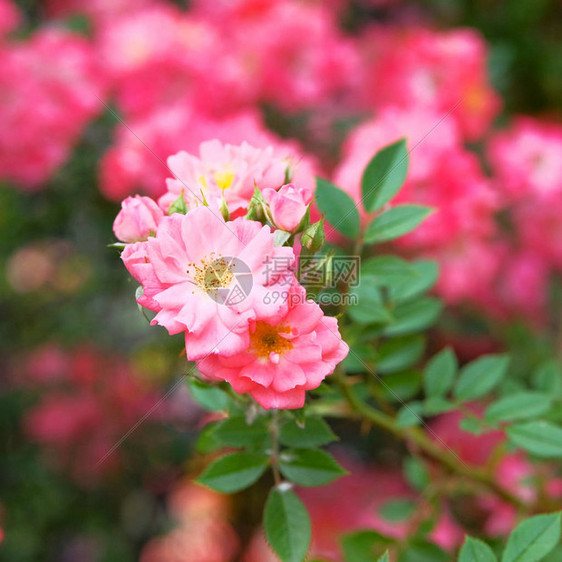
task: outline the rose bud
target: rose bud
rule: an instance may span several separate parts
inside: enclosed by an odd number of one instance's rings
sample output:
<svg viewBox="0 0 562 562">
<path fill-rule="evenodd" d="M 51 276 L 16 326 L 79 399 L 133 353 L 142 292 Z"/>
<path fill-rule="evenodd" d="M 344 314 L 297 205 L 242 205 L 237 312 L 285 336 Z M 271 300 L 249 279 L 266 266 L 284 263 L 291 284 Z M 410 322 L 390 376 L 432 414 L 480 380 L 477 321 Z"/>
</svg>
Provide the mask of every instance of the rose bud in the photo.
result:
<svg viewBox="0 0 562 562">
<path fill-rule="evenodd" d="M 312 192 L 309 188 L 298 187 L 293 184 L 286 184 L 277 191 L 271 188 L 267 188 L 262 191 L 263 198 L 268 203 L 271 213 L 271 215 L 276 227 L 289 232 L 295 231 L 300 224 L 312 199 Z"/>
<path fill-rule="evenodd" d="M 163 211 L 151 198 L 137 195 L 134 197 L 127 197 L 122 203 L 122 208 L 115 220 L 113 226 L 113 230 L 116 237 L 121 241 L 127 243 L 132 243 L 145 240 L 151 235 L 155 235 L 159 221 L 164 215 Z"/>
</svg>

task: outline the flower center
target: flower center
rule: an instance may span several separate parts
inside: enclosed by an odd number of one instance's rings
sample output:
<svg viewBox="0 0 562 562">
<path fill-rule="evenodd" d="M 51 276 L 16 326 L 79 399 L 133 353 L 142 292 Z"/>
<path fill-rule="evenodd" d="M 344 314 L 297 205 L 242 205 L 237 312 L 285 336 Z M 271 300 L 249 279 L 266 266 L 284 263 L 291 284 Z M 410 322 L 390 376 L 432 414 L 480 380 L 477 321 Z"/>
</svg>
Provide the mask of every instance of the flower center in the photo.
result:
<svg viewBox="0 0 562 562">
<path fill-rule="evenodd" d="M 250 351 L 255 355 L 261 357 L 269 357 L 271 353 L 280 355 L 292 349 L 293 343 L 280 334 L 291 334 L 291 327 L 282 325 L 274 326 L 261 321 L 257 321 L 254 332 L 250 334 Z"/>
<path fill-rule="evenodd" d="M 218 188 L 224 190 L 230 188 L 233 182 L 234 178 L 234 173 L 230 167 L 231 166 L 227 166 L 224 170 L 214 172 L 213 177 Z"/>
<path fill-rule="evenodd" d="M 219 289 L 229 287 L 234 278 L 233 267 L 232 262 L 221 256 L 217 258 L 214 257 L 215 252 L 211 252 L 209 256 L 202 259 L 198 265 L 194 264 L 188 264 L 190 268 L 194 267 L 193 280 L 202 290 L 208 294 L 216 294 Z"/>
</svg>

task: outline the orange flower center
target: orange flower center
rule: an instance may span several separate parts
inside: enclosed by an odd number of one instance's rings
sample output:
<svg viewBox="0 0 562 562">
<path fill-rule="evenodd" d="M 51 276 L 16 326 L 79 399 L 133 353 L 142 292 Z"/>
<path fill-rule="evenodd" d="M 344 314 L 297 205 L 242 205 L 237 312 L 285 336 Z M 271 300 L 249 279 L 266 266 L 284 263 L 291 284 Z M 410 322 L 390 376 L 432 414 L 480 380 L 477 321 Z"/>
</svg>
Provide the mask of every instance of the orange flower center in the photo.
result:
<svg viewBox="0 0 562 562">
<path fill-rule="evenodd" d="M 257 321 L 254 332 L 250 334 L 250 351 L 255 355 L 261 357 L 268 357 L 272 353 L 281 355 L 293 348 L 293 343 L 280 334 L 291 334 L 291 327 L 282 325 L 274 326 L 261 321 Z"/>
</svg>

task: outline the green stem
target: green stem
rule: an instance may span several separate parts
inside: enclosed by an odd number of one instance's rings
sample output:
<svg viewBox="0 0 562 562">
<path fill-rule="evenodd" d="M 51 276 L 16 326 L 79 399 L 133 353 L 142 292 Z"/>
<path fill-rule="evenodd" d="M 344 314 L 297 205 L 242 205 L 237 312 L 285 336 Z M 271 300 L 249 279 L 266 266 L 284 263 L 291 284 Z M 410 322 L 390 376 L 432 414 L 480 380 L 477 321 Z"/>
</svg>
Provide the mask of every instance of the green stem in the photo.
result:
<svg viewBox="0 0 562 562">
<path fill-rule="evenodd" d="M 279 413 L 277 409 L 272 410 L 272 418 L 270 427 L 270 431 L 272 436 L 272 441 L 271 464 L 275 485 L 277 486 L 282 482 L 281 476 L 279 470 L 279 437 L 278 439 L 279 431 Z"/>
<path fill-rule="evenodd" d="M 400 439 L 412 442 L 427 455 L 454 473 L 484 486 L 506 501 L 525 511 L 528 507 L 518 498 L 497 484 L 490 474 L 475 467 L 469 466 L 450 451 L 444 449 L 428 437 L 421 429 L 416 427 L 404 428 L 399 428 L 394 418 L 370 406 L 356 397 L 343 376 L 337 375 L 337 382 L 346 399 L 352 408 L 375 425 L 387 431 Z"/>
</svg>

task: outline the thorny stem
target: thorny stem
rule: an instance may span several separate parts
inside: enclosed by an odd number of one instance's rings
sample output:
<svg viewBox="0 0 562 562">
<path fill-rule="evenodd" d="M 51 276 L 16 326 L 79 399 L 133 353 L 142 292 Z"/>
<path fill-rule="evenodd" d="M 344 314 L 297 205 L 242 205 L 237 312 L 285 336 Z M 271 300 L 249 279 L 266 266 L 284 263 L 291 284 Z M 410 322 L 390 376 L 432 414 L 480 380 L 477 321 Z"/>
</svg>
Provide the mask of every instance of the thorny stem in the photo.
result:
<svg viewBox="0 0 562 562">
<path fill-rule="evenodd" d="M 347 382 L 340 374 L 336 374 L 336 380 L 343 394 L 351 407 L 363 417 L 367 419 L 375 425 L 387 431 L 397 437 L 413 443 L 428 456 L 437 461 L 452 472 L 477 483 L 487 488 L 506 501 L 514 505 L 521 510 L 529 509 L 521 500 L 497 484 L 491 475 L 485 471 L 465 464 L 454 455 L 431 440 L 421 429 L 416 427 L 404 428 L 399 428 L 394 418 L 370 406 L 355 396 Z"/>
</svg>

